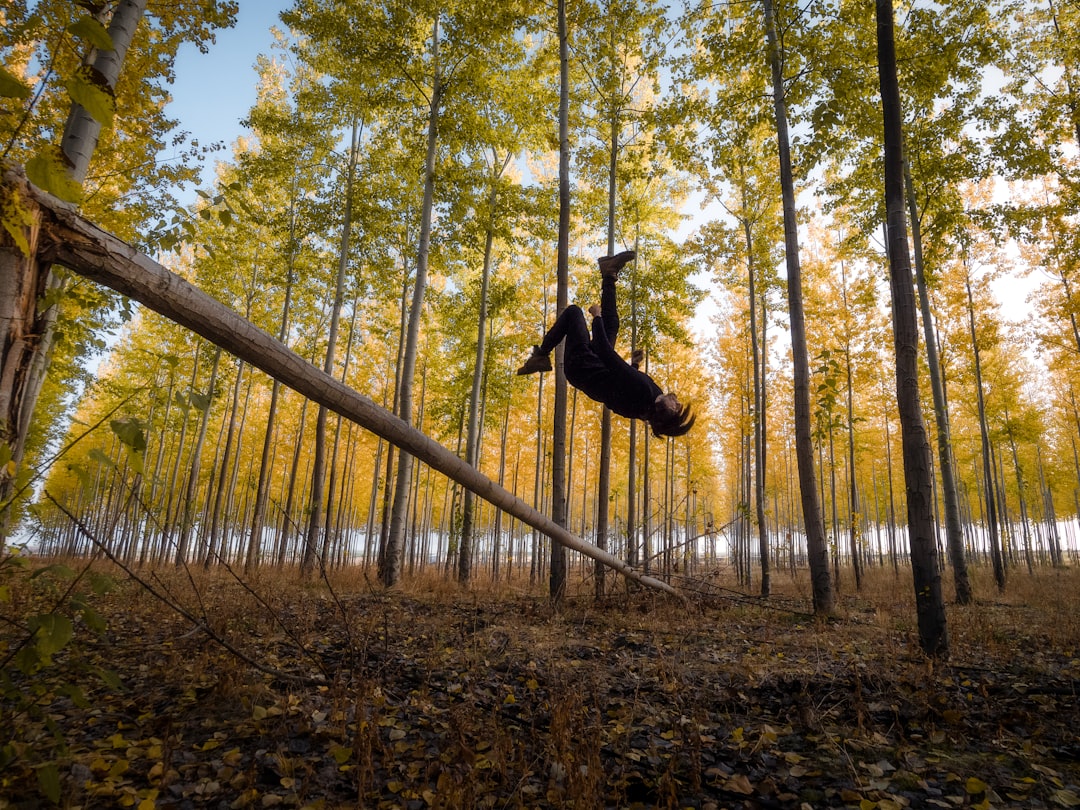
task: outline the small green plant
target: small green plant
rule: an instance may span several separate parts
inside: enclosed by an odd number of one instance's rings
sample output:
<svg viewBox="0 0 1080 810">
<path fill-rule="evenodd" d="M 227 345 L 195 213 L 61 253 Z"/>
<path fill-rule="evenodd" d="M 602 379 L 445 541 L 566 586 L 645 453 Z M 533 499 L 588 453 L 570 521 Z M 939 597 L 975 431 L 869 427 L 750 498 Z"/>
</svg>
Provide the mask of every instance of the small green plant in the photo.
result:
<svg viewBox="0 0 1080 810">
<path fill-rule="evenodd" d="M 89 563 L 78 571 L 60 563 L 34 567 L 32 559 L 17 549 L 0 559 L 0 603 L 4 617 L 0 632 L 0 726 L 9 730 L 8 738 L 0 740 L 0 792 L 33 770 L 40 795 L 56 805 L 61 799 L 61 763 L 67 751 L 64 737 L 47 711 L 55 698 L 63 696 L 79 707 L 90 706 L 79 682 L 86 667 L 60 665 L 56 658 L 74 644 L 77 623 L 99 636 L 106 630 L 106 621 L 91 603 L 92 595 L 102 596 L 114 587 L 112 578 L 92 570 Z M 110 687 L 119 687 L 119 678 L 108 670 L 97 668 L 92 672 Z M 38 735 L 32 744 L 29 740 L 31 734 Z"/>
</svg>

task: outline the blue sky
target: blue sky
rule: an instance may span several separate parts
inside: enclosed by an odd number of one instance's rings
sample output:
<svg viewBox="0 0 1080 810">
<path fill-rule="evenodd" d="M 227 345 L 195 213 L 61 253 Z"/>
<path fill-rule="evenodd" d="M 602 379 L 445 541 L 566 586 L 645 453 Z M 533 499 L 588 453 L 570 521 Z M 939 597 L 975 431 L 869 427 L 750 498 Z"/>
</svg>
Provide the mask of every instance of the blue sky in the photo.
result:
<svg viewBox="0 0 1080 810">
<path fill-rule="evenodd" d="M 240 123 L 256 100 L 257 76 L 254 68 L 257 55 L 270 53 L 272 40 L 271 26 L 281 27 L 279 13 L 291 5 L 290 0 L 240 0 L 236 26 L 216 33 L 216 41 L 205 55 L 192 45 L 185 45 L 176 56 L 176 81 L 169 88 L 172 99 L 166 109 L 167 114 L 179 121 L 178 128 L 189 132 L 201 144 L 223 142 L 227 150 L 212 157 L 202 172 L 202 186 L 208 186 L 213 181 L 215 160 L 231 158 L 231 145 L 244 131 Z M 190 188 L 182 199 L 186 203 L 195 198 Z"/>
</svg>

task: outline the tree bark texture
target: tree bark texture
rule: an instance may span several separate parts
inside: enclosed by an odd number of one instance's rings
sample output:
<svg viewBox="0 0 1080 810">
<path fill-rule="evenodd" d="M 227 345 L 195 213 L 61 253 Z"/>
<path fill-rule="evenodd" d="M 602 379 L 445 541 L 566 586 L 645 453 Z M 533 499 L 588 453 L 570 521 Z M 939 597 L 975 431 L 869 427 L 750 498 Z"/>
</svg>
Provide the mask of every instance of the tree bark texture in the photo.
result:
<svg viewBox="0 0 1080 810">
<path fill-rule="evenodd" d="M 38 312 L 38 301 L 59 283 L 48 264 L 41 262 L 34 247 L 37 225 L 31 213 L 31 221 L 26 230 L 30 249 L 28 258 L 5 236 L 0 239 L 0 443 L 10 447 L 17 466 L 23 458 L 30 423 L 48 368 L 58 307 L 53 303 Z M 121 0 L 112 16 L 108 29 L 114 49 L 95 51 L 88 59 L 88 67 L 108 91 L 114 91 L 124 59 L 149 0 Z M 81 184 L 84 179 L 102 127 L 80 104 L 73 102 L 61 141 L 61 148 L 69 163 L 72 178 Z M 12 482 L 7 469 L 0 472 L 0 503 L 12 494 Z M 0 549 L 4 543 L 8 510 L 0 514 Z"/>
<path fill-rule="evenodd" d="M 905 210 L 903 167 L 901 103 L 896 71 L 892 0 L 877 0 L 876 5 L 879 74 L 884 124 L 884 177 L 888 251 L 893 308 L 894 341 L 896 358 L 896 389 L 901 430 L 907 501 L 909 540 L 921 647 L 927 655 L 945 658 L 948 654 L 948 639 L 938 560 L 934 514 L 934 497 L 930 447 L 921 410 L 918 383 L 918 332 Z"/>
<path fill-rule="evenodd" d="M 812 583 L 814 611 L 825 615 L 834 611 L 834 595 L 829 571 L 828 554 L 820 503 L 815 486 L 813 442 L 811 424 L 809 360 L 807 353 L 795 200 L 780 47 L 778 41 L 772 0 L 764 0 L 764 14 L 772 79 L 782 191 L 789 315 L 793 362 L 795 434 L 797 466 Z"/>
</svg>

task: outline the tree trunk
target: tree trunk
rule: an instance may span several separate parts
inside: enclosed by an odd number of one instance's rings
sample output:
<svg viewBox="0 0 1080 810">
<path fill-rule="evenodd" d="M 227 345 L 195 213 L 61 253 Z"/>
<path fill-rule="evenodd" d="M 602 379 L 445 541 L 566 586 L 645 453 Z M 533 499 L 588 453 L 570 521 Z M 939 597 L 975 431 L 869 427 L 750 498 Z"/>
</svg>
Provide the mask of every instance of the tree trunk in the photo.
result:
<svg viewBox="0 0 1080 810">
<path fill-rule="evenodd" d="M 277 410 L 280 396 L 280 382 L 276 378 L 272 382 L 270 403 L 268 407 L 262 452 L 260 460 L 255 502 L 253 510 L 252 525 L 245 562 L 245 571 L 249 572 L 258 564 L 262 548 L 262 539 L 272 471 L 271 460 L 273 452 Z M 290 212 L 287 262 L 283 304 L 281 321 L 277 337 L 280 342 L 286 344 L 288 334 L 294 269 L 296 253 L 296 210 L 295 205 Z"/>
<path fill-rule="evenodd" d="M 193 510 L 201 464 L 201 455 L 205 440 L 214 393 L 222 349 L 218 347 L 214 355 L 206 397 L 205 406 L 202 410 L 199 431 L 191 458 L 187 484 L 183 502 L 180 508 L 180 533 L 174 561 L 177 566 L 183 565 L 186 561 L 193 521 Z"/>
<path fill-rule="evenodd" d="M 890 275 L 892 297 L 898 410 L 901 424 L 911 554 L 921 648 L 929 656 L 948 657 L 948 639 L 937 554 L 933 509 L 933 485 L 929 444 L 921 411 L 918 386 L 918 336 L 904 201 L 901 104 L 896 71 L 892 0 L 876 0 L 878 58 L 884 129 L 884 178 Z"/>
<path fill-rule="evenodd" d="M 917 286 L 922 316 L 928 366 L 934 405 L 939 465 L 945 516 L 946 535 L 950 562 L 953 570 L 954 587 L 957 603 L 963 605 L 970 604 L 974 599 L 967 571 L 950 434 L 950 429 L 934 324 L 923 267 L 921 230 L 910 167 L 905 160 L 904 170 L 911 224 Z"/>
<path fill-rule="evenodd" d="M 399 415 L 408 424 L 412 418 L 412 390 L 418 350 L 419 336 L 427 278 L 434 198 L 435 170 L 439 117 L 443 91 L 439 54 L 439 13 L 437 10 L 432 31 L 431 55 L 434 73 L 429 113 L 421 222 L 415 283 L 410 308 L 407 334 L 400 385 Z M 390 526 L 380 577 L 381 582 L 389 588 L 400 581 L 405 525 L 412 468 L 412 457 L 402 452 L 399 457 Z"/>
<path fill-rule="evenodd" d="M 977 409 L 980 429 L 986 502 L 986 517 L 991 559 L 998 589 L 1003 592 L 1006 585 L 1006 575 L 1000 539 L 989 431 L 986 418 L 981 371 L 981 362 L 976 333 L 973 300 L 969 277 L 965 282 L 967 293 L 970 335 L 973 351 L 977 399 Z"/>
<path fill-rule="evenodd" d="M 497 176 L 493 178 L 488 201 L 488 220 L 485 227 L 485 241 L 481 279 L 481 286 L 477 327 L 477 339 L 472 384 L 470 394 L 466 443 L 466 462 L 477 468 L 480 430 L 479 418 L 481 385 L 484 373 L 486 342 L 488 296 L 494 234 L 494 228 L 498 199 Z M 473 493 L 467 490 L 463 503 L 461 540 L 457 574 L 460 582 L 466 583 L 470 580 L 473 551 L 473 524 L 475 501 Z"/>
<path fill-rule="evenodd" d="M 856 480 L 853 400 L 853 390 L 851 352 L 851 329 L 846 317 L 848 310 L 846 271 L 845 263 L 841 260 L 842 298 L 845 315 L 844 344 L 848 454 L 849 522 L 849 546 L 857 591 L 861 591 L 862 583 L 862 561 L 858 527 L 859 511 L 858 494 Z"/>
<path fill-rule="evenodd" d="M 834 596 L 829 571 L 828 550 L 815 482 L 811 420 L 809 364 L 806 343 L 795 197 L 782 69 L 782 54 L 776 31 L 776 23 L 772 0 L 764 0 L 764 14 L 771 70 L 782 190 L 789 314 L 793 362 L 796 454 L 809 562 L 811 573 L 814 610 L 819 614 L 831 614 L 834 609 Z"/>
<path fill-rule="evenodd" d="M 349 261 L 348 256 L 352 223 L 352 201 L 355 172 L 359 154 L 360 123 L 355 117 L 352 123 L 350 148 L 347 169 L 343 218 L 327 346 L 323 369 L 328 375 L 333 375 L 336 358 L 336 344 L 344 298 L 345 277 Z M 301 575 L 308 576 L 314 570 L 324 524 L 324 494 L 326 474 L 326 427 L 328 412 L 324 406 L 320 406 L 317 412 L 315 441 L 309 516 L 301 564 Z M 325 560 L 319 558 L 320 567 L 325 566 Z"/>
<path fill-rule="evenodd" d="M 221 522 L 222 507 L 225 499 L 232 447 L 236 434 L 236 426 L 245 364 L 242 360 L 238 362 L 227 431 L 223 450 L 211 517 L 206 554 L 202 565 L 208 570 L 219 552 L 219 536 L 222 531 Z"/>
<path fill-rule="evenodd" d="M 48 369 L 58 308 L 55 302 L 38 312 L 38 302 L 60 285 L 47 263 L 37 253 L 37 216 L 31 209 L 31 220 L 23 233 L 30 250 L 25 256 L 4 231 L 0 231 L 0 445 L 8 445 L 15 468 L 21 463 L 35 406 Z M 107 92 L 113 93 L 128 49 L 147 6 L 147 0 L 121 0 L 113 14 L 108 29 L 114 49 L 93 52 L 87 60 L 95 78 Z M 77 102 L 72 103 L 60 145 L 71 179 L 79 184 L 84 180 L 102 126 Z M 5 464 L 0 470 L 0 503 L 5 503 L 13 492 L 13 474 Z M 10 505 L 0 513 L 0 551 L 4 547 L 10 518 Z"/>
<path fill-rule="evenodd" d="M 771 577 L 765 505 L 765 452 L 766 444 L 764 399 L 764 376 L 761 357 L 764 351 L 764 344 L 760 352 L 757 336 L 757 283 L 753 250 L 751 224 L 748 219 L 743 219 L 742 223 L 747 246 L 747 262 L 748 276 L 750 332 L 753 378 L 753 430 L 754 452 L 754 495 L 761 575 L 760 594 L 767 597 L 771 592 Z"/>
<path fill-rule="evenodd" d="M 557 11 L 560 69 L 560 97 L 558 118 L 559 134 L 559 211 L 557 257 L 557 296 L 556 317 L 568 306 L 568 281 L 570 202 L 569 85 L 569 51 L 566 0 L 558 0 Z M 567 454 L 566 433 L 567 384 L 563 362 L 564 347 L 562 343 L 555 350 L 555 385 L 552 442 L 552 493 L 551 516 L 556 525 L 566 528 L 567 522 L 566 471 Z M 565 593 L 567 558 L 566 549 L 558 543 L 552 543 L 550 560 L 549 597 L 557 603 Z"/>
</svg>

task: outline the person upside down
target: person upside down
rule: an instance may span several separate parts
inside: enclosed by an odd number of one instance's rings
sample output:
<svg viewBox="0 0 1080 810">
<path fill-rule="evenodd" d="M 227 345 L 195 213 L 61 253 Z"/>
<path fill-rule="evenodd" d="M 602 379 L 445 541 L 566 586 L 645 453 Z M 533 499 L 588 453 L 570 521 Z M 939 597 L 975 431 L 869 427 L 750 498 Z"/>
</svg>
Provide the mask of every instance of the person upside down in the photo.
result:
<svg viewBox="0 0 1080 810">
<path fill-rule="evenodd" d="M 636 257 L 635 251 L 626 251 L 612 256 L 601 257 L 598 262 L 602 278 L 600 305 L 592 305 L 588 311 L 593 317 L 591 338 L 582 309 L 575 305 L 568 306 L 558 317 L 539 345 L 534 345 L 530 356 L 516 374 L 521 375 L 552 370 L 550 353 L 565 338 L 564 367 L 567 381 L 590 398 L 603 404 L 622 417 L 646 420 L 656 436 L 681 436 L 688 432 L 696 419 L 689 406 L 682 406 L 675 394 L 663 392 L 649 375 L 639 370 L 640 352 L 634 352 L 634 363 L 628 363 L 613 349 L 619 328 L 616 285 L 620 270 Z"/>
</svg>

